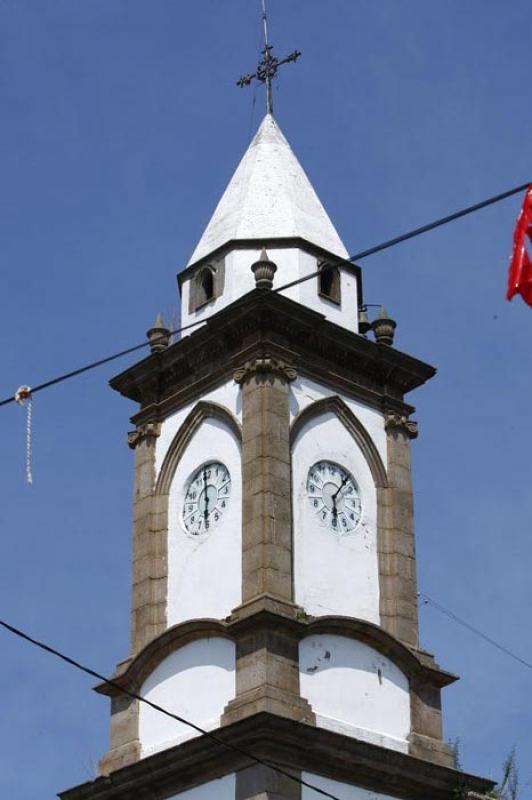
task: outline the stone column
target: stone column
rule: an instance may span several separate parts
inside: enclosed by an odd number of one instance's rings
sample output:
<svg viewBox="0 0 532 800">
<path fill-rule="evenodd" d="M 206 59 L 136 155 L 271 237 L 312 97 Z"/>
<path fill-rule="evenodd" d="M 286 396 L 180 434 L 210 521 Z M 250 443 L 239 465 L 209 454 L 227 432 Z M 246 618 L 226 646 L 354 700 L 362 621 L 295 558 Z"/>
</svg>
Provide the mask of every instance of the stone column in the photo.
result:
<svg viewBox="0 0 532 800">
<path fill-rule="evenodd" d="M 418 647 L 418 615 L 413 506 L 410 452 L 410 439 L 417 437 L 417 424 L 398 414 L 387 411 L 385 415 L 385 425 L 387 433 L 388 487 L 378 490 L 378 506 L 380 594 L 380 610 L 382 627 L 409 646 Z"/>
<path fill-rule="evenodd" d="M 260 357 L 249 363 L 235 373 L 235 380 L 242 385 L 242 483 L 243 505 L 242 525 L 243 543 L 243 603 L 265 594 L 291 603 L 293 596 L 292 553 L 292 524 L 289 396 L 288 383 L 296 377 L 295 370 L 282 362 L 269 357 Z"/>
<path fill-rule="evenodd" d="M 135 472 L 133 510 L 132 579 L 131 637 L 131 655 L 135 655 L 152 639 L 164 631 L 166 623 L 166 604 L 165 600 L 167 568 L 166 526 L 161 518 L 159 504 L 164 511 L 164 498 L 154 497 L 155 475 L 155 448 L 160 429 L 159 423 L 144 423 L 128 435 L 128 443 L 135 451 Z"/>
<path fill-rule="evenodd" d="M 239 623 L 234 628 L 237 655 L 236 672 L 236 697 L 227 706 L 222 720 L 226 724 L 261 711 L 313 723 L 315 718 L 307 701 L 300 697 L 298 653 L 299 629 L 296 623 L 297 609 L 293 602 L 291 472 L 290 460 L 289 405 L 288 383 L 296 377 L 296 371 L 284 363 L 268 356 L 262 356 L 245 364 L 235 375 L 235 380 L 242 385 L 242 481 L 243 503 L 242 526 L 242 605 L 233 611 L 232 618 Z"/>
</svg>

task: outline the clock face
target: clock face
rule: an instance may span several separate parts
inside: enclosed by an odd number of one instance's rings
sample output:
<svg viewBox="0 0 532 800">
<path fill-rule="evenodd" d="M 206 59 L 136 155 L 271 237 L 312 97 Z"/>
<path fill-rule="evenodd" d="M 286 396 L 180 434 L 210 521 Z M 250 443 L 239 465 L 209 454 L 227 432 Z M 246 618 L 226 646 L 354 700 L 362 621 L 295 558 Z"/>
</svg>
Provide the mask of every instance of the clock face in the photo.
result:
<svg viewBox="0 0 532 800">
<path fill-rule="evenodd" d="M 307 479 L 307 494 L 310 505 L 320 523 L 335 532 L 340 534 L 352 532 L 359 524 L 362 512 L 361 502 L 358 487 L 352 475 L 342 467 L 330 461 L 319 461 L 310 468 Z"/>
<path fill-rule="evenodd" d="M 218 462 L 210 462 L 201 467 L 192 477 L 187 484 L 183 507 L 183 523 L 187 532 L 193 535 L 198 535 L 206 532 L 219 523 L 227 509 L 230 500 L 231 486 L 231 478 L 227 467 Z"/>
</svg>

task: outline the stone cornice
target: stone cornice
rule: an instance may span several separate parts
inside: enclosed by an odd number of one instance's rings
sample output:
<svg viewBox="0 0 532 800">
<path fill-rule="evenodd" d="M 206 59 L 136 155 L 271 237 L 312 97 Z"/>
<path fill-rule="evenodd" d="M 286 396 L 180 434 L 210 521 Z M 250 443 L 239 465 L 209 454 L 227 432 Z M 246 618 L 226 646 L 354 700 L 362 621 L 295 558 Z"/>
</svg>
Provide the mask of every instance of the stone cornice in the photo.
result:
<svg viewBox="0 0 532 800">
<path fill-rule="evenodd" d="M 435 764 L 418 758 L 316 727 L 265 712 L 261 712 L 219 729 L 216 733 L 218 740 L 202 735 L 143 759 L 110 774 L 60 793 L 61 800 L 137 800 L 147 792 L 150 797 L 166 797 L 198 785 L 198 775 L 206 782 L 249 766 L 249 758 L 231 747 L 245 749 L 257 756 L 293 769 L 305 771 L 409 800 L 454 800 L 458 797 L 466 797 L 469 791 L 484 795 L 495 786 L 492 781 Z"/>
<path fill-rule="evenodd" d="M 133 417 L 136 423 L 163 419 L 167 414 L 198 397 L 215 386 L 232 378 L 235 371 L 247 362 L 266 357 L 277 359 L 296 369 L 299 373 L 326 384 L 380 410 L 387 409 L 407 417 L 414 409 L 403 401 L 404 394 L 421 385 L 433 376 L 435 371 L 432 367 L 393 348 L 373 342 L 328 321 L 322 315 L 280 295 L 256 290 L 221 311 L 195 332 L 172 345 L 163 353 L 149 356 L 112 379 L 111 386 L 127 397 L 141 404 L 141 412 Z"/>
<path fill-rule="evenodd" d="M 221 636 L 236 641 L 261 629 L 285 630 L 297 641 L 314 634 L 334 634 L 364 642 L 393 661 L 409 678 L 419 680 L 429 685 L 440 688 L 450 684 L 457 680 L 456 676 L 440 668 L 427 653 L 421 654 L 405 645 L 378 625 L 362 619 L 340 616 L 309 617 L 299 606 L 279 602 L 267 596 L 262 596 L 239 607 L 226 620 L 204 619 L 190 620 L 173 626 L 154 639 L 132 659 L 122 662 L 112 678 L 113 682 L 130 691 L 139 691 L 142 683 L 161 661 L 168 655 L 191 641 L 212 636 Z M 97 692 L 111 696 L 120 694 L 119 690 L 103 683 L 95 687 Z"/>
</svg>

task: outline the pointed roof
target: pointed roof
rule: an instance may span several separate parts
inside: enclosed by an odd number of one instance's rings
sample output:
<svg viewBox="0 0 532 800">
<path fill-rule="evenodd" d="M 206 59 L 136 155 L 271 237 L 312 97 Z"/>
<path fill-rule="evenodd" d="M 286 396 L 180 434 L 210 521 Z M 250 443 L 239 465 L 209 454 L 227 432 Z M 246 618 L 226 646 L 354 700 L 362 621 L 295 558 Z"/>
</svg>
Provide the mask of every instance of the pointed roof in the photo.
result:
<svg viewBox="0 0 532 800">
<path fill-rule="evenodd" d="M 348 253 L 304 171 L 274 118 L 267 113 L 242 159 L 219 202 L 190 260 L 189 265 L 203 258 L 230 240 L 255 239 L 262 241 L 273 238 L 300 237 L 342 258 L 348 258 Z"/>
</svg>

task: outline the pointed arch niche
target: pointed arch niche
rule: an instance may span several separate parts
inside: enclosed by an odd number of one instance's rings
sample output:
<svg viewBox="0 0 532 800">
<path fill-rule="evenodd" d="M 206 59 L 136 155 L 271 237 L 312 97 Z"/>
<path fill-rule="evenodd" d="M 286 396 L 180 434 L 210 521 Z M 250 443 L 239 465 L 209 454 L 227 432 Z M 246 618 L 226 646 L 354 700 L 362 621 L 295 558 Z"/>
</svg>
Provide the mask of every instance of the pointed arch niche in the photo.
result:
<svg viewBox="0 0 532 800">
<path fill-rule="evenodd" d="M 317 401 L 306 407 L 293 421 L 291 431 L 294 557 L 294 600 L 314 617 L 332 614 L 361 618 L 378 624 L 380 620 L 379 607 L 379 576 L 378 509 L 381 490 L 387 486 L 386 470 L 375 444 L 365 427 L 342 399 L 335 395 Z M 321 523 L 307 495 L 307 480 L 309 469 L 321 460 L 333 462 L 348 470 L 354 478 L 359 489 L 362 508 L 361 521 L 354 531 L 340 535 Z"/>
<path fill-rule="evenodd" d="M 168 627 L 188 619 L 211 617 L 224 619 L 241 601 L 242 571 L 241 560 L 241 510 L 242 506 L 241 477 L 241 431 L 239 423 L 227 409 L 216 403 L 201 401 L 191 410 L 176 433 L 163 460 L 155 488 L 155 493 L 159 522 L 166 527 L 167 580 L 166 619 Z M 182 512 L 187 483 L 202 465 L 211 461 L 220 462 L 226 466 L 231 476 L 231 496 L 226 512 L 218 524 L 207 533 L 195 536 L 187 532 L 182 522 Z"/>
</svg>

